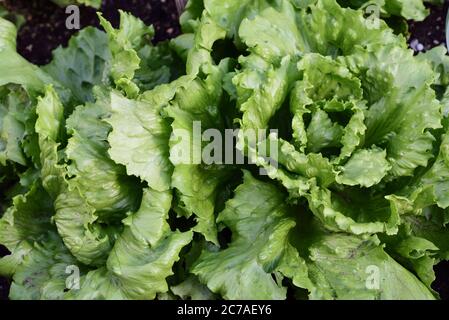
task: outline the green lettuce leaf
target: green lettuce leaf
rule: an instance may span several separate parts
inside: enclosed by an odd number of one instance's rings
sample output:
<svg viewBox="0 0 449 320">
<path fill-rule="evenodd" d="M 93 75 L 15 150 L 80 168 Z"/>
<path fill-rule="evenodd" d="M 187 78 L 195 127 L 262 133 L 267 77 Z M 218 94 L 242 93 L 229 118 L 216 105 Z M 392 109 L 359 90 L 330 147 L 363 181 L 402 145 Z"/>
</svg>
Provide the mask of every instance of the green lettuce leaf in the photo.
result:
<svg viewBox="0 0 449 320">
<path fill-rule="evenodd" d="M 190 275 L 186 280 L 179 284 L 170 288 L 173 293 L 177 296 L 184 300 L 190 299 L 191 300 L 214 300 L 215 298 L 214 294 L 194 276 Z"/>
<path fill-rule="evenodd" d="M 14 162 L 24 166 L 27 165 L 27 156 L 26 147 L 27 141 L 33 134 L 28 128 L 27 123 L 33 116 L 34 111 L 32 98 L 28 94 L 22 87 L 15 85 L 7 85 L 0 88 L 0 164 L 5 166 L 8 161 Z"/>
<path fill-rule="evenodd" d="M 389 198 L 390 201 L 399 208 L 402 213 L 414 212 L 420 214 L 424 213 L 425 208 L 435 205 L 446 210 L 449 206 L 449 200 L 447 190 L 449 190 L 449 135 L 446 133 L 441 136 L 441 142 L 438 155 L 431 165 L 411 179 L 407 185 Z"/>
<path fill-rule="evenodd" d="M 63 298 L 68 285 L 67 279 L 70 275 L 70 268 L 76 265 L 77 262 L 64 246 L 60 238 L 56 234 L 51 234 L 46 241 L 41 244 L 35 244 L 33 248 L 23 259 L 22 263 L 15 272 L 11 286 L 9 298 L 13 300 L 58 300 Z"/>
<path fill-rule="evenodd" d="M 128 216 L 124 222 L 126 226 L 122 233 L 116 241 L 105 266 L 89 272 L 81 278 L 81 290 L 72 290 L 67 294 L 67 298 L 80 299 L 154 299 L 157 293 L 163 293 L 168 291 L 166 278 L 172 274 L 173 264 L 178 260 L 181 249 L 191 241 L 193 232 L 186 232 L 170 231 L 167 220 L 172 198 L 169 191 L 159 192 L 147 188 L 143 197 L 142 205 L 138 211 Z"/>
<path fill-rule="evenodd" d="M 360 239 L 356 237 L 342 234 L 326 235 L 310 247 L 310 264 L 308 264 L 310 277 L 316 288 L 309 298 L 314 299 L 359 299 L 376 300 L 380 299 L 391 300 L 432 300 L 436 298 L 417 278 L 389 256 L 378 243 L 377 239 Z"/>
<path fill-rule="evenodd" d="M 35 242 L 41 242 L 45 239 L 49 232 L 54 231 L 54 227 L 51 223 L 50 219 L 54 212 L 51 199 L 39 182 L 35 182 L 26 194 L 17 196 L 13 198 L 13 205 L 8 209 L 0 220 L 0 244 L 4 245 L 12 254 L 0 259 L 0 274 L 11 276 L 23 262 L 24 258 L 33 250 L 33 246 Z"/>
<path fill-rule="evenodd" d="M 111 75 L 114 80 L 117 81 L 122 78 L 133 79 L 135 72 L 139 67 L 141 61 L 137 53 L 137 51 L 145 45 L 145 41 L 149 42 L 154 35 L 154 31 L 153 27 L 148 27 L 139 19 L 126 12 L 120 10 L 120 25 L 118 29 L 114 29 L 110 23 L 100 15 L 99 16 L 101 24 L 106 31 L 109 39 L 109 46 L 112 55 L 111 66 Z"/>
<path fill-rule="evenodd" d="M 28 62 L 16 52 L 16 43 L 17 31 L 14 24 L 0 17 L 0 70 L 2 75 L 0 81 L 0 86 L 10 83 L 20 84 L 28 90 L 33 91 L 39 91 L 43 89 L 45 84 L 54 83 L 54 81 L 47 74 L 37 67 Z"/>
<path fill-rule="evenodd" d="M 70 90 L 73 105 L 80 103 L 90 102 L 94 101 L 94 95 L 92 90 L 95 85 L 109 85 L 109 77 L 111 70 L 111 52 L 108 44 L 108 40 L 107 36 L 104 32 L 92 27 L 88 27 L 80 31 L 76 36 L 71 38 L 66 48 L 60 47 L 53 51 L 53 59 L 51 63 L 43 67 L 48 74 L 66 88 Z"/>
<path fill-rule="evenodd" d="M 118 215 L 119 220 L 127 211 L 134 211 L 138 206 L 140 199 L 140 186 L 133 178 L 126 175 L 125 168 L 113 162 L 108 154 L 109 146 L 106 141 L 111 129 L 110 125 L 102 120 L 109 117 L 111 106 L 108 97 L 98 96 L 97 101 L 93 104 L 78 107 L 67 120 L 67 129 L 71 137 L 68 142 L 65 152 L 70 163 L 67 167 L 67 172 L 70 179 L 69 183 L 72 188 L 78 189 L 89 205 L 96 209 L 96 213 L 102 221 L 112 221 Z"/>
<path fill-rule="evenodd" d="M 272 185 L 258 181 L 245 171 L 244 182 L 236 189 L 234 198 L 227 202 L 225 210 L 219 214 L 217 221 L 225 224 L 232 232 L 232 240 L 228 247 L 217 252 L 209 251 L 204 251 L 192 271 L 200 280 L 205 283 L 212 292 L 219 294 L 226 299 L 286 299 L 286 288 L 281 285 L 282 274 L 289 276 L 296 275 L 296 283 L 307 284 L 307 269 L 305 263 L 298 255 L 289 242 L 289 234 L 296 222 L 289 215 L 285 200 L 285 195 Z"/>
<path fill-rule="evenodd" d="M 108 140 L 111 146 L 109 153 L 111 157 L 115 162 L 126 166 L 128 174 L 138 176 L 154 189 L 160 191 L 168 190 L 171 185 L 172 165 L 169 160 L 169 149 L 168 142 L 170 138 L 171 130 L 169 122 L 163 118 L 162 113 L 164 109 L 175 96 L 177 84 L 163 85 L 145 93 L 137 100 L 130 100 L 115 92 L 111 93 L 111 117 L 107 120 L 113 129 L 109 135 Z M 183 81 L 180 79 L 178 83 L 182 85 Z"/>
</svg>

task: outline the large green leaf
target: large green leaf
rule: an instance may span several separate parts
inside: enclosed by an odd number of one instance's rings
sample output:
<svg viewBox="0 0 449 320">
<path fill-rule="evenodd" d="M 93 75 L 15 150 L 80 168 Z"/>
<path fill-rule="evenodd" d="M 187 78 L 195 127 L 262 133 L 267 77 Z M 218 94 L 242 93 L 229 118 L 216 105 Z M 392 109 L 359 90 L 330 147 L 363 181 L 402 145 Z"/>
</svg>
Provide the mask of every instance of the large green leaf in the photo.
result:
<svg viewBox="0 0 449 320">
<path fill-rule="evenodd" d="M 91 102 L 95 99 L 92 90 L 94 85 L 109 84 L 109 77 L 111 70 L 111 52 L 108 43 L 108 39 L 106 34 L 98 29 L 92 27 L 88 27 L 80 31 L 75 37 L 71 38 L 66 48 L 60 47 L 53 51 L 53 58 L 52 62 L 44 67 L 43 69 L 66 88 L 70 90 L 74 104 L 80 103 Z"/>
<path fill-rule="evenodd" d="M 225 210 L 220 213 L 217 221 L 224 223 L 232 232 L 232 240 L 228 247 L 217 252 L 211 251 L 205 251 L 201 256 L 193 269 L 193 273 L 199 276 L 200 280 L 206 283 L 210 290 L 222 296 L 226 299 L 286 299 L 286 288 L 281 285 L 282 274 L 291 277 L 295 277 L 298 285 L 308 285 L 307 270 L 304 262 L 289 242 L 289 234 L 296 222 L 289 216 L 288 209 L 285 203 L 285 196 L 275 186 L 258 181 L 245 171 L 244 183 L 236 189 L 234 198 L 227 202 Z M 276 279 L 271 274 L 276 274 Z"/>
<path fill-rule="evenodd" d="M 171 130 L 169 122 L 163 118 L 163 111 L 174 97 L 178 86 L 184 84 L 182 79 L 172 84 L 159 86 L 151 91 L 146 92 L 136 100 L 130 100 L 115 92 L 111 93 L 111 108 L 112 116 L 107 120 L 112 127 L 112 131 L 109 135 L 108 140 L 111 146 L 109 153 L 112 159 L 116 162 L 126 166 L 128 174 L 137 176 L 148 183 L 150 187 L 160 191 L 168 190 L 171 185 L 172 165 L 169 160 L 169 148 L 168 143 L 170 138 Z"/>
<path fill-rule="evenodd" d="M 81 290 L 71 290 L 68 294 L 68 298 L 77 299 L 154 299 L 157 293 L 168 292 L 166 278 L 172 274 L 173 264 L 178 260 L 181 249 L 191 241 L 193 232 L 188 232 L 170 231 L 167 220 L 172 198 L 169 191 L 160 192 L 148 189 L 144 193 L 142 204 L 139 210 L 128 217 L 124 222 L 126 226 L 122 233 L 116 241 L 105 266 L 90 272 L 81 278 Z"/>
<path fill-rule="evenodd" d="M 310 299 L 361 299 L 408 300 L 412 299 L 425 300 L 432 300 L 436 298 L 417 278 L 389 256 L 374 238 L 365 240 L 342 234 L 326 235 L 310 247 L 310 263 L 308 264 L 310 277 L 317 290 L 311 293 Z"/>
</svg>

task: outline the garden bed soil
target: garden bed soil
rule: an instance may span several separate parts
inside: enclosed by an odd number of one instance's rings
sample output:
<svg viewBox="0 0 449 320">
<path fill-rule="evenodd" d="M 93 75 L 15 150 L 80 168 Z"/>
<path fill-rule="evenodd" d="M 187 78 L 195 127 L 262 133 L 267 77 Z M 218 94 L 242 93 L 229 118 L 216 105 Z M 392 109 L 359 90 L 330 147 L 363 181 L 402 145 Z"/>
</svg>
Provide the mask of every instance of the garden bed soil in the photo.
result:
<svg viewBox="0 0 449 320">
<path fill-rule="evenodd" d="M 12 11 L 23 15 L 26 21 L 19 31 L 17 40 L 18 52 L 28 60 L 39 65 L 47 64 L 52 58 L 51 51 L 60 45 L 65 46 L 70 38 L 76 31 L 65 28 L 65 22 L 67 15 L 64 9 L 58 7 L 48 0 L 0 0 L 0 3 Z M 156 31 L 154 42 L 170 39 L 180 33 L 180 27 L 178 21 L 178 11 L 174 0 L 104 0 L 100 10 L 105 18 L 109 20 L 116 27 L 119 23 L 119 9 L 129 12 L 140 18 L 147 24 L 153 24 Z M 409 28 L 410 34 L 409 43 L 413 42 L 412 46 L 414 50 L 424 51 L 440 44 L 445 44 L 445 18 L 449 5 L 449 0 L 443 7 L 429 6 L 432 12 L 424 22 L 409 22 Z M 440 294 L 441 298 L 449 300 L 449 262 L 443 262 L 435 267 L 437 279 L 432 286 Z M 81 6 L 81 27 L 91 25 L 99 27 L 99 23 L 95 9 Z M 0 300 L 7 299 L 9 287 L 9 280 L 0 277 Z M 0 246 L 0 257 L 9 253 L 5 248 Z M 417 48 L 417 43 L 422 45 Z"/>
</svg>

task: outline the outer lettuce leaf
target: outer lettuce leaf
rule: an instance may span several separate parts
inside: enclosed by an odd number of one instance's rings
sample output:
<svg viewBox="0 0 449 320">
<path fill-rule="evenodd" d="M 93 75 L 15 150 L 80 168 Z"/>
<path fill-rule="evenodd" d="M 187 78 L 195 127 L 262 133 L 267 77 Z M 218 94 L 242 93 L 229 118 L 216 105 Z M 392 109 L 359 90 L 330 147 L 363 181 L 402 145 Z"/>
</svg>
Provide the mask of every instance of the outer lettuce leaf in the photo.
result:
<svg viewBox="0 0 449 320">
<path fill-rule="evenodd" d="M 214 300 L 215 296 L 208 288 L 199 281 L 197 277 L 190 275 L 186 280 L 179 284 L 170 288 L 173 293 L 177 296 L 184 300 L 190 299 L 191 300 Z"/>
<path fill-rule="evenodd" d="M 409 269 L 414 271 L 421 280 L 430 289 L 435 277 L 433 266 L 439 262 L 448 258 L 449 248 L 447 245 L 448 231 L 446 226 L 447 220 L 445 212 L 443 210 L 433 207 L 429 207 L 426 211 L 426 216 L 418 216 L 409 214 L 403 215 L 402 219 L 403 223 L 398 234 L 394 237 L 385 237 L 382 239 L 387 245 L 387 249 L 405 266 Z"/>
<path fill-rule="evenodd" d="M 409 236 L 424 239 L 434 245 L 427 244 L 428 246 L 424 251 L 431 251 L 433 257 L 438 261 L 447 260 L 449 256 L 449 247 L 447 241 L 448 237 L 447 218 L 445 217 L 445 213 L 437 209 L 433 208 L 428 210 L 429 214 L 425 217 L 420 216 L 408 215 L 404 217 L 405 230 Z M 421 247 L 417 246 L 410 251 L 414 258 L 419 257 Z"/>
<path fill-rule="evenodd" d="M 16 41 L 17 31 L 15 26 L 8 21 L 0 18 L 0 70 L 2 74 L 0 81 L 0 97 L 1 101 L 0 114 L 0 164 L 5 165 L 7 161 L 11 161 L 24 165 L 29 165 L 30 160 L 37 166 L 39 163 L 39 151 L 37 147 L 37 136 L 34 131 L 34 123 L 36 118 L 34 106 L 36 95 L 40 92 L 44 92 L 46 84 L 53 84 L 62 92 L 64 91 L 59 84 L 43 71 L 37 67 L 28 62 L 16 52 Z"/>
<path fill-rule="evenodd" d="M 398 254 L 400 254 L 403 259 L 399 258 L 403 265 L 414 271 L 423 283 L 431 290 L 431 286 L 435 279 L 435 274 L 433 268 L 436 263 L 435 254 L 439 249 L 431 242 L 422 238 L 411 236 L 402 240 L 395 248 Z M 403 262 L 405 258 L 407 262 Z"/>
<path fill-rule="evenodd" d="M 198 276 L 202 282 L 206 283 L 210 290 L 222 296 L 226 299 L 284 299 L 286 295 L 286 290 L 281 283 L 281 273 L 291 277 L 296 276 L 296 282 L 307 286 L 307 269 L 304 262 L 297 254 L 289 242 L 289 234 L 296 222 L 288 215 L 288 209 L 285 203 L 285 197 L 277 188 L 272 185 L 258 181 L 245 171 L 244 183 L 236 189 L 234 198 L 227 202 L 225 210 L 221 212 L 217 220 L 230 228 L 233 234 L 231 242 L 227 248 L 216 252 L 203 252 L 192 272 Z M 276 281 L 271 274 L 276 274 Z"/>
<path fill-rule="evenodd" d="M 200 33 L 207 34 L 207 29 L 216 31 L 220 30 L 220 34 L 224 32 L 227 38 L 234 39 L 234 43 L 239 47 L 243 47 L 238 36 L 238 30 L 242 20 L 248 17 L 252 17 L 262 10 L 275 4 L 275 1 L 259 0 L 246 0 L 242 1 L 230 0 L 225 3 L 221 1 L 213 0 L 189 0 L 180 18 L 180 22 L 182 29 L 186 34 L 192 33 L 197 37 Z M 210 24 L 204 31 L 201 31 L 202 26 Z M 214 36 L 214 32 L 209 32 L 209 36 L 206 37 Z"/>
<path fill-rule="evenodd" d="M 25 166 L 27 163 L 26 144 L 33 132 L 29 132 L 27 126 L 27 121 L 33 116 L 34 110 L 31 98 L 28 94 L 22 87 L 13 85 L 8 85 L 0 88 L 0 164 L 5 166 L 8 160 Z"/>
<path fill-rule="evenodd" d="M 17 31 L 14 24 L 0 17 L 0 70 L 2 75 L 0 79 L 0 86 L 10 83 L 19 84 L 32 91 L 39 91 L 43 89 L 45 84 L 51 83 L 55 82 L 51 78 L 37 67 L 28 62 L 16 52 L 16 41 Z"/>
<path fill-rule="evenodd" d="M 95 85 L 109 84 L 109 80 L 111 59 L 111 52 L 108 45 L 108 39 L 105 33 L 93 27 L 89 27 L 82 30 L 74 37 L 69 42 L 68 47 L 64 48 L 60 47 L 53 52 L 53 58 L 52 62 L 43 68 L 44 70 L 66 88 L 70 90 L 72 98 L 74 104 L 94 101 L 94 96 L 92 90 Z"/>
<path fill-rule="evenodd" d="M 22 263 L 15 272 L 11 286 L 9 298 L 15 300 L 53 300 L 62 299 L 65 293 L 67 287 L 66 280 L 69 275 L 66 271 L 69 266 L 76 266 L 77 261 L 70 254 L 57 235 L 52 234 L 41 244 L 35 244 L 33 248 L 24 258 Z"/>
<path fill-rule="evenodd" d="M 426 207 L 435 205 L 446 210 L 449 206 L 448 190 L 449 186 L 449 135 L 446 133 L 441 136 L 441 141 L 439 153 L 433 164 L 412 178 L 408 185 L 401 190 L 396 191 L 395 195 L 389 196 L 389 200 L 403 213 L 412 212 L 420 214 L 424 213 Z"/>
<path fill-rule="evenodd" d="M 424 53 L 418 55 L 417 59 L 428 62 L 431 66 L 433 70 L 436 74 L 436 77 L 433 83 L 432 88 L 435 90 L 437 97 L 440 101 L 442 105 L 442 113 L 444 117 L 443 122 L 444 127 L 448 128 L 449 103 L 449 91 L 448 87 L 449 83 L 449 58 L 446 54 L 448 50 L 443 46 L 438 46 Z"/>
<path fill-rule="evenodd" d="M 244 20 L 239 30 L 239 34 L 252 52 L 271 62 L 287 55 L 294 57 L 302 53 L 314 52 L 329 56 L 349 55 L 358 47 L 369 48 L 382 44 L 396 44 L 405 48 L 405 43 L 403 38 L 394 35 L 384 22 L 380 22 L 379 28 L 371 28 L 360 12 L 341 8 L 334 0 L 319 0 L 309 6 L 309 10 L 295 10 L 289 1 L 283 2 L 280 9 L 268 8 L 261 12 L 256 18 Z M 354 32 L 346 33 L 346 25 L 351 25 Z M 285 38 L 290 40 L 280 43 L 279 38 Z M 282 30 L 283 37 L 278 37 L 279 30 Z M 283 20 L 287 27 L 282 26 Z M 263 32 L 270 29 L 270 32 Z"/>
<path fill-rule="evenodd" d="M 182 30 L 186 35 L 193 31 L 194 27 L 197 23 L 204 9 L 204 0 L 190 0 L 186 2 L 185 7 L 180 17 L 180 23 Z"/>
<path fill-rule="evenodd" d="M 392 1 L 386 1 L 384 5 L 385 11 L 390 14 L 394 15 L 398 15 L 402 16 L 407 19 L 411 19 L 420 21 L 425 19 L 429 12 L 425 7 L 423 1 L 421 0 L 403 1 L 405 0 L 396 0 Z"/>
<path fill-rule="evenodd" d="M 374 239 L 363 240 L 355 237 L 342 234 L 332 234 L 324 237 L 310 247 L 310 255 L 309 274 L 317 290 L 311 293 L 310 299 L 369 299 L 402 300 L 417 299 L 422 300 L 435 299 L 432 293 L 412 274 L 385 253 L 382 247 L 378 245 L 378 241 Z"/>
<path fill-rule="evenodd" d="M 252 53 L 256 54 L 265 60 L 274 64 L 279 63 L 281 57 L 289 56 L 293 58 L 298 56 L 304 51 L 307 46 L 306 41 L 302 35 L 296 24 L 296 10 L 289 0 L 282 3 L 279 10 L 270 7 L 262 11 L 258 15 L 253 18 L 248 18 L 243 20 L 239 28 L 239 35 Z"/>
<path fill-rule="evenodd" d="M 157 293 L 168 291 L 168 286 L 165 279 L 172 274 L 172 266 L 179 258 L 179 251 L 192 240 L 192 232 L 183 233 L 170 231 L 166 221 L 171 204 L 171 195 L 168 191 L 160 192 L 149 189 L 144 194 L 142 205 L 136 213 L 130 215 L 125 221 L 126 226 L 123 232 L 117 240 L 109 256 L 106 266 L 90 272 L 81 279 L 81 290 L 73 290 L 69 292 L 67 298 L 78 299 L 154 299 Z"/>
<path fill-rule="evenodd" d="M 13 200 L 13 205 L 6 213 L 0 221 L 0 243 L 7 246 L 12 253 L 0 260 L 0 274 L 13 277 L 10 292 L 10 299 L 62 299 L 66 285 L 66 267 L 77 263 L 75 259 L 71 256 L 63 245 L 51 221 L 51 217 L 54 211 L 51 198 L 41 185 L 41 181 L 36 181 L 27 194 L 16 196 Z"/>
<path fill-rule="evenodd" d="M 42 187 L 37 181 L 26 194 L 14 197 L 12 206 L 8 209 L 0 220 L 0 243 L 9 249 L 12 254 L 0 259 L 0 274 L 12 276 L 22 263 L 26 255 L 30 253 L 33 249 L 34 242 L 43 241 L 46 237 L 48 233 L 54 229 L 50 222 L 53 211 L 52 203 L 51 199 Z"/>
</svg>

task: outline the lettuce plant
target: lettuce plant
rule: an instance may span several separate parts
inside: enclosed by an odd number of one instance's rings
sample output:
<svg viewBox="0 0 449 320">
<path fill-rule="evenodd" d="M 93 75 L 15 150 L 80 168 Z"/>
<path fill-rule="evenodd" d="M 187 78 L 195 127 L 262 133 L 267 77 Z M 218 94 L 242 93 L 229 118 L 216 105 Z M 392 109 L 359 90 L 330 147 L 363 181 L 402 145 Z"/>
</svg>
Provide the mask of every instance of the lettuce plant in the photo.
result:
<svg viewBox="0 0 449 320">
<path fill-rule="evenodd" d="M 414 57 L 403 36 L 395 34 L 383 20 L 375 27 L 360 11 L 331 0 L 239 0 L 190 0 L 181 19 L 183 34 L 169 42 L 151 45 L 154 30 L 123 11 L 118 30 L 101 18 L 105 32 L 88 27 L 74 37 L 66 48 L 57 48 L 52 63 L 39 69 L 15 53 L 15 25 L 0 19 L 0 180 L 4 213 L 0 221 L 0 242 L 12 253 L 0 260 L 0 273 L 12 278 L 11 299 L 285 299 L 288 287 L 298 299 L 435 299 L 433 265 L 449 258 L 449 208 L 448 59 L 442 46 Z M 197 135 L 239 129 L 231 151 L 244 153 L 248 164 L 193 159 L 209 145 Z M 268 145 L 277 146 L 275 163 L 258 152 Z M 243 135 L 252 129 L 268 133 L 256 139 Z M 178 153 L 186 151 L 192 161 L 183 161 Z"/>
</svg>

